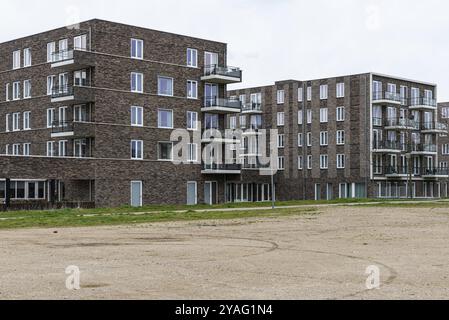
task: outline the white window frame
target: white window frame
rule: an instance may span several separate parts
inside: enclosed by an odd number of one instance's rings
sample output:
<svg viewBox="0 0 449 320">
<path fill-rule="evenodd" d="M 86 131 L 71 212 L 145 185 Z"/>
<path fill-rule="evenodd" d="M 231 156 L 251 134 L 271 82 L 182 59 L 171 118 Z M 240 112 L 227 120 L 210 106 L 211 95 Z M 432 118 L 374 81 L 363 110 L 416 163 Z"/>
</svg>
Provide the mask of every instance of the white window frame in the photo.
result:
<svg viewBox="0 0 449 320">
<path fill-rule="evenodd" d="M 140 39 L 131 38 L 131 49 L 130 56 L 132 59 L 143 60 L 144 54 L 144 41 Z"/>
<path fill-rule="evenodd" d="M 31 143 L 23 143 L 23 156 L 30 156 Z"/>
<path fill-rule="evenodd" d="M 198 81 L 192 80 L 187 80 L 187 98 L 190 99 L 198 99 Z"/>
<path fill-rule="evenodd" d="M 339 122 L 344 122 L 345 120 L 345 107 L 343 106 L 341 106 L 336 108 L 336 121 Z"/>
<path fill-rule="evenodd" d="M 144 75 L 141 73 L 136 72 L 132 72 L 131 75 L 131 92 L 136 93 L 143 93 L 144 83 Z M 141 81 L 141 86 L 139 89 L 138 83 L 139 85 L 139 77 Z M 133 86 L 134 78 L 136 82 L 135 84 L 135 88 L 133 90 Z"/>
<path fill-rule="evenodd" d="M 320 134 L 320 146 L 328 146 L 328 131 L 321 131 Z"/>
<path fill-rule="evenodd" d="M 339 83 L 337 83 L 336 86 L 336 98 L 344 98 L 345 96 L 345 83 L 343 82 Z"/>
<path fill-rule="evenodd" d="M 55 108 L 48 108 L 47 111 L 47 128 L 52 128 L 53 124 L 55 120 Z"/>
<path fill-rule="evenodd" d="M 13 52 L 13 70 L 20 69 L 21 67 L 21 51 L 19 50 L 17 50 Z"/>
<path fill-rule="evenodd" d="M 56 52 L 56 42 L 51 42 L 47 43 L 47 63 L 50 63 L 54 61 L 54 55 Z"/>
<path fill-rule="evenodd" d="M 312 170 L 313 166 L 312 159 L 313 161 L 313 159 L 312 155 L 308 155 L 307 158 L 307 170 Z"/>
<path fill-rule="evenodd" d="M 67 140 L 60 140 L 58 143 L 58 156 L 61 157 L 66 157 L 67 155 Z"/>
<path fill-rule="evenodd" d="M 345 154 L 337 154 L 337 169 L 345 169 L 346 158 Z"/>
<path fill-rule="evenodd" d="M 278 160 L 277 163 L 278 161 L 277 169 L 280 171 L 284 171 L 285 169 L 285 157 L 283 156 L 278 156 Z"/>
<path fill-rule="evenodd" d="M 168 161 L 173 161 L 173 156 L 174 152 L 173 147 L 173 142 L 163 141 L 159 141 L 157 144 L 158 151 L 157 149 L 158 155 L 158 161 L 165 161 L 170 162 Z M 171 144 L 171 152 L 170 159 L 163 159 L 161 158 L 160 145 L 163 144 Z"/>
<path fill-rule="evenodd" d="M 55 86 L 56 75 L 49 75 L 51 76 L 47 76 L 47 95 L 52 95 L 54 86 Z"/>
<path fill-rule="evenodd" d="M 54 149 L 55 142 L 53 141 L 47 141 L 46 148 L 46 156 L 49 157 L 54 157 L 55 153 L 54 153 L 55 151 L 55 147 Z"/>
<path fill-rule="evenodd" d="M 12 145 L 12 155 L 15 156 L 19 156 L 20 154 L 20 144 L 16 144 L 18 143 Z"/>
<path fill-rule="evenodd" d="M 10 121 L 11 117 L 10 114 L 6 114 L 5 117 L 5 132 L 10 132 Z"/>
<path fill-rule="evenodd" d="M 130 109 L 131 115 L 131 126 L 138 127 L 143 127 L 144 123 L 144 116 L 143 107 L 139 106 L 131 106 L 131 111 Z M 139 120 L 139 114 L 140 116 L 140 123 Z"/>
<path fill-rule="evenodd" d="M 299 155 L 301 156 L 298 156 L 298 170 L 303 170 L 303 156 Z"/>
<path fill-rule="evenodd" d="M 23 67 L 30 67 L 32 65 L 32 61 L 31 48 L 25 48 L 23 51 Z"/>
<path fill-rule="evenodd" d="M 189 143 L 188 146 L 188 152 L 187 161 L 191 163 L 195 163 L 198 162 L 198 144 L 194 143 Z"/>
<path fill-rule="evenodd" d="M 283 134 L 278 134 L 277 139 L 277 147 L 282 149 L 285 148 L 285 135 Z"/>
<path fill-rule="evenodd" d="M 187 111 L 187 130 L 193 131 L 197 131 L 198 129 L 198 112 L 191 111 Z M 193 120 L 194 118 L 194 126 L 191 125 Z M 190 118 L 189 120 L 189 115 L 191 115 Z"/>
<path fill-rule="evenodd" d="M 303 133 L 298 133 L 298 147 L 303 147 L 304 143 L 304 137 Z"/>
<path fill-rule="evenodd" d="M 312 147 L 312 134 L 311 132 L 307 132 L 306 137 L 307 147 Z"/>
<path fill-rule="evenodd" d="M 312 101 L 312 88 L 313 87 L 309 86 L 307 88 L 307 101 Z"/>
<path fill-rule="evenodd" d="M 130 148 L 131 158 L 133 160 L 143 160 L 143 148 L 144 148 L 143 144 L 143 140 L 131 140 L 131 150 Z M 134 156 L 133 153 L 133 145 L 135 145 L 136 154 Z M 140 146 L 140 150 L 139 148 Z"/>
<path fill-rule="evenodd" d="M 10 101 L 10 90 L 11 86 L 10 83 L 6 83 L 5 88 L 5 101 Z"/>
<path fill-rule="evenodd" d="M 172 97 L 174 94 L 174 80 L 172 77 L 162 76 L 158 76 L 158 95 L 161 96 L 168 96 Z M 171 82 L 171 92 L 167 93 L 161 93 L 161 85 L 160 80 L 170 80 Z"/>
<path fill-rule="evenodd" d="M 327 123 L 328 121 L 328 108 L 320 108 L 320 123 Z"/>
<path fill-rule="evenodd" d="M 277 115 L 277 126 L 284 126 L 285 124 L 285 113 L 283 112 L 278 112 Z"/>
<path fill-rule="evenodd" d="M 30 110 L 25 112 L 23 112 L 23 130 L 31 130 L 30 124 L 31 118 L 30 120 L 31 114 Z"/>
<path fill-rule="evenodd" d="M 328 155 L 326 154 L 322 154 L 324 155 L 320 155 L 320 168 L 321 170 L 325 170 L 328 169 Z"/>
<path fill-rule="evenodd" d="M 196 49 L 191 48 L 187 48 L 186 63 L 187 66 L 193 68 L 198 68 L 198 50 Z M 194 57 L 194 60 L 193 58 L 191 63 L 189 60 L 189 51 L 191 57 Z"/>
<path fill-rule="evenodd" d="M 344 130 L 337 130 L 336 135 L 336 144 L 339 145 L 345 145 L 345 139 L 346 141 L 345 132 Z"/>
<path fill-rule="evenodd" d="M 173 110 L 169 109 L 165 109 L 162 108 L 158 109 L 158 128 L 167 129 L 173 129 L 174 125 L 173 124 L 174 121 L 173 116 Z M 160 112 L 163 112 L 161 111 L 166 111 L 170 113 L 171 113 L 171 125 L 169 126 L 162 126 L 161 123 L 161 116 Z"/>
<path fill-rule="evenodd" d="M 233 130 L 237 128 L 237 117 L 235 116 L 230 116 L 229 119 L 229 128 Z"/>
<path fill-rule="evenodd" d="M 74 50 L 82 51 L 86 51 L 87 49 L 87 34 L 83 34 L 74 37 L 73 44 Z"/>
<path fill-rule="evenodd" d="M 313 119 L 313 114 L 312 109 L 307 109 L 306 114 L 306 118 L 307 124 L 311 124 Z"/>
<path fill-rule="evenodd" d="M 320 100 L 327 100 L 328 98 L 328 85 L 326 84 L 322 85 L 320 85 Z"/>
<path fill-rule="evenodd" d="M 282 90 L 277 90 L 277 104 L 284 104 L 285 102 L 285 90 L 281 89 Z"/>
<path fill-rule="evenodd" d="M 13 132 L 18 131 L 20 131 L 20 112 L 16 112 L 12 114 L 12 130 Z"/>
<path fill-rule="evenodd" d="M 299 87 L 298 90 L 298 102 L 303 102 L 304 98 L 304 92 L 303 87 Z"/>
<path fill-rule="evenodd" d="M 302 125 L 303 123 L 304 118 L 303 115 L 303 110 L 301 109 L 299 110 L 298 111 L 298 125 Z"/>
<path fill-rule="evenodd" d="M 21 87 L 20 89 L 21 82 L 19 81 L 15 81 L 17 82 L 13 82 L 13 101 L 20 100 L 21 96 Z"/>
<path fill-rule="evenodd" d="M 31 80 L 27 79 L 29 80 L 24 80 L 23 85 L 23 99 L 27 99 L 31 98 L 31 91 L 32 89 L 31 84 Z"/>
</svg>

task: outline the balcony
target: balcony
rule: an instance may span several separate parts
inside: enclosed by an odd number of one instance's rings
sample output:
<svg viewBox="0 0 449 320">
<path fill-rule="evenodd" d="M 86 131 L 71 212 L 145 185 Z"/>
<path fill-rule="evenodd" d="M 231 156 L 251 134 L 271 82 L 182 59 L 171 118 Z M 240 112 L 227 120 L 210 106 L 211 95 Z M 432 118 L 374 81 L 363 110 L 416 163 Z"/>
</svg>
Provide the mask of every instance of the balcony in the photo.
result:
<svg viewBox="0 0 449 320">
<path fill-rule="evenodd" d="M 202 76 L 200 80 L 212 83 L 223 84 L 229 84 L 238 83 L 242 82 L 242 72 L 239 68 L 231 67 L 221 67 L 217 65 L 212 65 L 208 66 L 205 66 L 204 71 L 204 76 Z"/>
<path fill-rule="evenodd" d="M 447 124 L 436 122 L 425 122 L 422 127 L 421 129 L 423 134 L 430 133 L 434 133 L 436 134 L 445 133 L 447 134 L 449 132 Z"/>
<path fill-rule="evenodd" d="M 86 83 L 83 86 L 79 85 L 69 85 L 53 87 L 51 97 L 51 103 L 66 102 L 70 102 L 74 104 L 82 104 L 94 101 L 94 93 L 91 87 Z"/>
<path fill-rule="evenodd" d="M 261 103 L 250 102 L 252 103 L 248 103 L 243 106 L 242 111 L 243 114 L 262 114 L 263 112 Z"/>
<path fill-rule="evenodd" d="M 52 125 L 51 138 L 56 138 L 69 137 L 75 139 L 80 138 L 95 137 L 95 123 L 86 122 L 64 121 L 54 121 Z"/>
<path fill-rule="evenodd" d="M 437 103 L 435 99 L 427 98 L 412 98 L 410 99 L 409 108 L 411 110 L 436 110 L 437 108 Z"/>
<path fill-rule="evenodd" d="M 392 104 L 401 105 L 403 100 L 400 95 L 401 94 L 383 91 L 380 91 L 378 92 L 373 92 L 373 104 Z"/>
<path fill-rule="evenodd" d="M 204 164 L 203 167 L 202 174 L 209 174 L 207 175 L 214 174 L 227 174 L 240 175 L 242 170 L 242 166 L 239 164 Z"/>
<path fill-rule="evenodd" d="M 411 154 L 416 155 L 436 155 L 437 153 L 437 145 L 433 144 L 412 144 L 410 147 Z"/>
<path fill-rule="evenodd" d="M 381 118 L 373 118 L 373 126 L 376 126 L 381 127 L 383 124 L 383 119 Z"/>
<path fill-rule="evenodd" d="M 422 177 L 426 179 L 448 178 L 449 178 L 449 168 L 444 168 L 440 167 L 438 168 L 423 168 L 422 173 Z"/>
<path fill-rule="evenodd" d="M 390 118 L 386 120 L 385 127 L 386 130 L 415 130 L 419 129 L 419 124 L 413 120 L 408 119 L 404 118 Z"/>
<path fill-rule="evenodd" d="M 234 144 L 240 144 L 241 140 L 240 141 L 240 137 L 238 134 L 234 134 L 234 130 L 230 129 L 226 130 L 214 129 L 208 129 L 203 132 L 202 139 L 202 143 L 213 143 Z"/>
<path fill-rule="evenodd" d="M 403 145 L 396 141 L 374 141 L 373 144 L 373 152 L 380 153 L 400 153 L 403 149 Z"/>
<path fill-rule="evenodd" d="M 77 70 L 84 69 L 95 66 L 95 55 L 94 53 L 83 50 L 74 49 L 76 50 L 68 50 L 57 52 L 52 55 L 51 68 L 53 69 L 60 68 L 64 68 L 64 71 L 72 71 Z"/>
<path fill-rule="evenodd" d="M 388 166 L 384 168 L 385 172 L 385 176 L 388 178 L 403 178 L 408 176 L 409 174 L 408 167 L 398 166 Z"/>
<path fill-rule="evenodd" d="M 229 99 L 214 97 L 206 97 L 204 107 L 202 108 L 202 112 L 213 113 L 223 114 L 234 113 L 241 113 L 242 108 L 240 100 L 235 99 Z"/>
</svg>

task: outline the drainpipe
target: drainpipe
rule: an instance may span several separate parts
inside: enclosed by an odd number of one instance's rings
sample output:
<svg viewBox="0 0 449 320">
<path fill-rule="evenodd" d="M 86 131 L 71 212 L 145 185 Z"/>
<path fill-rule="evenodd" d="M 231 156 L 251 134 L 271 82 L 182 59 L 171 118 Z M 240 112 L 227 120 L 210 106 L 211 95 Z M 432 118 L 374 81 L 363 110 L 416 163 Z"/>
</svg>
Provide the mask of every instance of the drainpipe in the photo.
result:
<svg viewBox="0 0 449 320">
<path fill-rule="evenodd" d="M 10 206 L 10 200 L 11 196 L 10 191 L 10 179 L 8 178 L 6 178 L 5 183 L 5 201 L 4 206 L 5 212 Z"/>
</svg>

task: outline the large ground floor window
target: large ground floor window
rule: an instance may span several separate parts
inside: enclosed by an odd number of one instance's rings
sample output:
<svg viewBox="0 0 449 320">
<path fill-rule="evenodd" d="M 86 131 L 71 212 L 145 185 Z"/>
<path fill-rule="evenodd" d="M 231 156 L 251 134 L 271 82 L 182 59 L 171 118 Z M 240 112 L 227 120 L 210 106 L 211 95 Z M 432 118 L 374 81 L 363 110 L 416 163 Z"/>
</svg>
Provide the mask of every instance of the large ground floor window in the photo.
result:
<svg viewBox="0 0 449 320">
<path fill-rule="evenodd" d="M 11 180 L 9 189 L 10 195 L 11 200 L 40 200 L 45 199 L 45 192 L 46 188 L 45 185 L 45 181 L 25 181 L 17 180 L 19 181 Z M 0 180 L 0 199 L 5 199 L 6 195 L 6 180 Z"/>
<path fill-rule="evenodd" d="M 271 189 L 271 184 L 264 184 L 242 183 L 228 183 L 226 186 L 226 202 L 263 202 L 272 200 L 273 193 Z"/>
</svg>

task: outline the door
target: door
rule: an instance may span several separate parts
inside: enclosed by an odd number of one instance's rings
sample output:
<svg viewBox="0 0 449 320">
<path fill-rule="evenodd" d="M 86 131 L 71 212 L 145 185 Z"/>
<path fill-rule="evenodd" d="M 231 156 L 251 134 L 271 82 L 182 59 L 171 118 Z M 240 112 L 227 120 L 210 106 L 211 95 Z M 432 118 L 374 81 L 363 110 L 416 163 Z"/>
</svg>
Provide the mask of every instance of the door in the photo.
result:
<svg viewBox="0 0 449 320">
<path fill-rule="evenodd" d="M 206 83 L 205 86 L 205 107 L 217 106 L 217 99 L 219 95 L 218 86 L 219 85 L 214 84 L 210 84 Z"/>
<path fill-rule="evenodd" d="M 62 93 L 67 93 L 68 91 L 68 74 L 66 73 L 62 73 L 64 74 L 59 74 L 59 92 Z"/>
<path fill-rule="evenodd" d="M 205 61 L 204 59 L 205 70 L 206 74 L 209 74 L 213 72 L 214 70 L 218 65 L 218 53 L 206 52 L 205 53 Z"/>
<path fill-rule="evenodd" d="M 136 207 L 141 207 L 142 205 L 142 181 L 132 181 L 131 184 L 131 206 Z"/>
<path fill-rule="evenodd" d="M 188 182 L 187 185 L 187 205 L 196 205 L 197 203 L 197 183 L 195 182 Z"/>
<path fill-rule="evenodd" d="M 333 200 L 333 185 L 329 183 L 327 185 L 326 196 L 327 194 L 326 200 Z"/>
<path fill-rule="evenodd" d="M 212 205 L 217 203 L 217 182 L 205 182 L 204 197 L 205 203 L 209 205 Z"/>
<path fill-rule="evenodd" d="M 316 201 L 321 200 L 321 185 L 319 184 L 315 184 L 315 199 Z"/>
<path fill-rule="evenodd" d="M 373 81 L 373 96 L 374 100 L 377 100 L 382 99 L 382 82 L 377 81 Z"/>
</svg>

